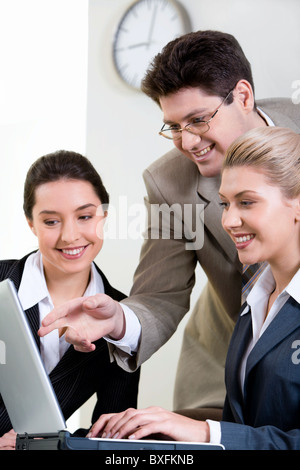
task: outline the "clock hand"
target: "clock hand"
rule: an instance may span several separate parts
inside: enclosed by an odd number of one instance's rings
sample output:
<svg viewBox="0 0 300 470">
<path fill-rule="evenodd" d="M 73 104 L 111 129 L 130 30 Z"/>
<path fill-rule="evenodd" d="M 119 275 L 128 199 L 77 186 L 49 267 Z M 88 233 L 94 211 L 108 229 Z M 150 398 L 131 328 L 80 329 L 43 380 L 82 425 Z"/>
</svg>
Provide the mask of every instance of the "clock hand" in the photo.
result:
<svg viewBox="0 0 300 470">
<path fill-rule="evenodd" d="M 128 49 L 130 49 L 143 46 L 148 46 L 149 43 L 147 42 L 143 42 L 141 43 L 133 44 L 128 46 Z"/>
<path fill-rule="evenodd" d="M 151 41 L 154 25 L 157 11 L 157 6 L 156 4 L 152 15 L 151 21 L 150 28 L 148 35 L 148 46 L 149 48 L 149 44 L 153 41 Z"/>
</svg>

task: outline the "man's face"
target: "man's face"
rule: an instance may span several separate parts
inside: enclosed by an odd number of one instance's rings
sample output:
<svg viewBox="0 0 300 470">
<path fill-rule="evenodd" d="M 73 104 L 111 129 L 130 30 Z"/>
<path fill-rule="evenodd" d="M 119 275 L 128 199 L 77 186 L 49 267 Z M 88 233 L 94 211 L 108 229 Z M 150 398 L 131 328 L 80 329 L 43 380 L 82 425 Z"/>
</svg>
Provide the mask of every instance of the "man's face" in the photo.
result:
<svg viewBox="0 0 300 470">
<path fill-rule="evenodd" d="M 234 100 L 229 106 L 226 102 L 222 105 L 209 125 L 210 129 L 202 135 L 196 135 L 186 131 L 182 131 L 180 140 L 174 140 L 174 145 L 186 156 L 196 164 L 201 174 L 207 177 L 212 177 L 220 174 L 223 160 L 226 151 L 230 144 L 239 136 L 254 126 L 253 121 L 253 106 L 244 107 L 243 101 L 245 97 L 235 88 L 232 93 Z M 164 121 L 167 126 L 178 126 L 183 129 L 187 124 L 192 124 L 195 119 L 209 120 L 214 112 L 222 102 L 222 98 L 214 95 L 210 95 L 198 88 L 183 88 L 177 92 L 160 98 L 160 103 L 164 116 Z"/>
</svg>

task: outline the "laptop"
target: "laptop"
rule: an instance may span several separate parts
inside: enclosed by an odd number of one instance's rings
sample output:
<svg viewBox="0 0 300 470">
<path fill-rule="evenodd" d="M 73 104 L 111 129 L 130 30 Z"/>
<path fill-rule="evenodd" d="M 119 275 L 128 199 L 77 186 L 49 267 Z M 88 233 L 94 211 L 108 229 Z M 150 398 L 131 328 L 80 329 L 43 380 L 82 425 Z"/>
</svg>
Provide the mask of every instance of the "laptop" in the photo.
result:
<svg viewBox="0 0 300 470">
<path fill-rule="evenodd" d="M 225 448 L 221 445 L 143 439 L 139 440 L 115 439 L 74 437 L 67 429 L 66 423 L 51 383 L 45 369 L 37 346 L 17 294 L 14 284 L 9 278 L 0 283 L 0 392 L 14 429 L 17 434 L 16 448 L 20 450 L 34 449 L 39 450 L 45 449 L 104 450 L 108 451 L 123 450 L 220 450 Z"/>
</svg>

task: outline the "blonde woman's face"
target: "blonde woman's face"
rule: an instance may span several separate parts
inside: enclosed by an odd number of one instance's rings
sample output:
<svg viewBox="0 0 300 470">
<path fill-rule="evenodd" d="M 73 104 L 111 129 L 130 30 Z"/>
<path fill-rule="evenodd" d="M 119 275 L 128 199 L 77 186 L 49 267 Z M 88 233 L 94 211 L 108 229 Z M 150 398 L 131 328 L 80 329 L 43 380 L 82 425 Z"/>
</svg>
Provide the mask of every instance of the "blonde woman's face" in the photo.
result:
<svg viewBox="0 0 300 470">
<path fill-rule="evenodd" d="M 262 170 L 256 170 L 250 167 L 244 166 L 225 169 L 222 176 L 220 195 L 223 207 L 222 225 L 235 244 L 241 263 L 250 264 L 263 261 L 283 266 L 290 261 L 294 261 L 296 256 L 300 261 L 300 197 L 293 199 L 286 199 L 278 187 L 270 185 Z"/>
</svg>

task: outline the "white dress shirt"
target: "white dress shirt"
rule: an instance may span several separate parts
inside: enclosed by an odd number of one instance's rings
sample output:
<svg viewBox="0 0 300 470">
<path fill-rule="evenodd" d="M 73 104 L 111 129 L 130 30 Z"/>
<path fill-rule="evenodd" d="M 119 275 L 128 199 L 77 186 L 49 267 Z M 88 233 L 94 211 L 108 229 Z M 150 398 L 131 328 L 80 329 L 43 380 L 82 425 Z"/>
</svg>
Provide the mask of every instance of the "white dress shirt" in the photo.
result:
<svg viewBox="0 0 300 470">
<path fill-rule="evenodd" d="M 26 261 L 18 293 L 22 307 L 25 310 L 30 308 L 37 304 L 39 305 L 40 319 L 40 324 L 45 316 L 54 308 L 47 286 L 45 278 L 41 253 L 38 251 L 29 256 Z M 63 334 L 60 338 L 57 330 L 55 330 L 44 337 L 40 338 L 40 348 L 41 356 L 48 374 L 54 369 L 70 345 L 65 339 Z M 127 306 L 122 305 L 126 319 L 126 325 L 129 324 L 131 328 L 127 328 L 124 337 L 118 341 L 114 341 L 109 338 L 104 337 L 108 342 L 112 342 L 126 353 L 131 354 L 137 350 L 141 327 L 138 319 L 135 314 L 131 312 Z M 93 262 L 91 268 L 91 276 L 90 281 L 84 294 L 85 297 L 100 293 L 104 293 L 104 287 L 102 279 Z"/>
<path fill-rule="evenodd" d="M 257 110 L 258 112 L 265 121 L 268 126 L 275 126 L 274 122 L 271 119 L 263 110 L 258 107 L 257 106 Z"/>
<path fill-rule="evenodd" d="M 45 316 L 54 308 L 47 286 L 45 278 L 41 253 L 38 251 L 29 256 L 26 260 L 23 273 L 22 278 L 18 292 L 21 304 L 24 310 L 29 309 L 38 303 L 40 316 L 40 324 Z M 64 336 L 59 337 L 58 330 L 54 331 L 40 339 L 40 348 L 41 356 L 48 374 L 51 372 L 60 360 L 70 345 L 65 341 Z M 104 293 L 104 287 L 102 279 L 100 275 L 97 271 L 95 266 L 92 262 L 91 269 L 91 278 L 88 286 L 83 296 L 95 295 L 97 293 Z"/>
</svg>

